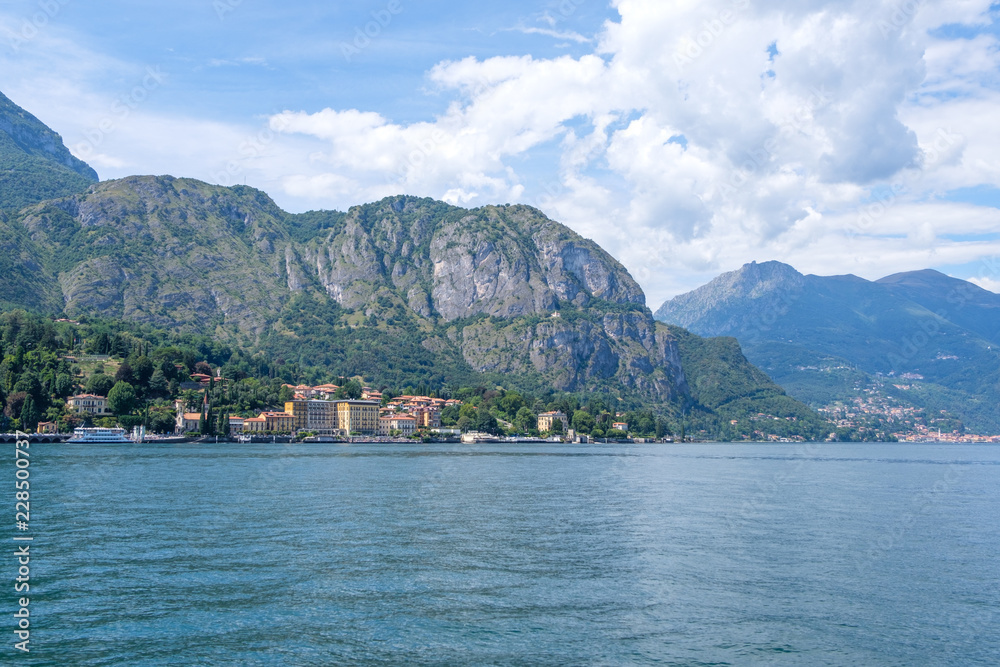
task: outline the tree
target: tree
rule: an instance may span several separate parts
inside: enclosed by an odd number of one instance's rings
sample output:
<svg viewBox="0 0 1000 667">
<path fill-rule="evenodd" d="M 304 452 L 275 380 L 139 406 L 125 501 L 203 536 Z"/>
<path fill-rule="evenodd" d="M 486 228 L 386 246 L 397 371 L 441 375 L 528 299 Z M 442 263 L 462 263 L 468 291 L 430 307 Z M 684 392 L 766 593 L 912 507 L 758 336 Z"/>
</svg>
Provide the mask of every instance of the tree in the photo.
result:
<svg viewBox="0 0 1000 667">
<path fill-rule="evenodd" d="M 137 399 L 135 391 L 131 384 L 123 381 L 118 381 L 107 394 L 109 410 L 116 416 L 128 414 L 134 409 Z"/>
<path fill-rule="evenodd" d="M 169 384 L 163 373 L 160 369 L 156 369 L 153 373 L 149 381 L 149 395 L 153 397 L 160 398 L 167 396 L 170 390 Z"/>
<path fill-rule="evenodd" d="M 537 416 L 527 407 L 521 407 L 517 412 L 514 422 L 516 428 L 522 432 L 527 432 L 536 426 L 537 422 Z"/>
<path fill-rule="evenodd" d="M 214 375 L 213 371 L 210 365 L 205 361 L 200 361 L 195 364 L 195 373 L 198 373 L 210 376 Z"/>
<path fill-rule="evenodd" d="M 203 416 L 200 420 L 200 426 L 203 426 L 202 435 L 214 435 L 216 432 L 216 421 L 215 421 L 211 404 L 210 402 L 209 404 L 205 405 L 203 411 Z"/>
<path fill-rule="evenodd" d="M 514 419 L 520 410 L 526 406 L 525 402 L 522 396 L 516 392 L 510 392 L 498 400 L 498 406 L 509 418 Z"/>
<path fill-rule="evenodd" d="M 75 383 L 72 377 L 68 374 L 64 373 L 59 373 L 56 378 L 54 392 L 59 398 L 65 398 L 72 394 L 75 386 Z"/>
<path fill-rule="evenodd" d="M 475 425 L 475 430 L 485 433 L 495 434 L 499 434 L 499 425 L 495 417 L 483 408 L 478 411 L 478 413 Z"/>
<path fill-rule="evenodd" d="M 133 369 L 127 362 L 123 362 L 117 370 L 114 378 L 116 382 L 125 382 L 131 384 L 135 383 Z"/>
<path fill-rule="evenodd" d="M 23 372 L 13 388 L 13 392 L 25 392 L 31 396 L 37 401 L 41 400 L 43 396 L 43 388 L 36 374 L 30 371 Z"/>
<path fill-rule="evenodd" d="M 132 372 L 137 383 L 141 386 L 146 386 L 150 381 L 155 369 L 148 357 L 141 356 L 137 358 L 132 366 Z"/>
<path fill-rule="evenodd" d="M 572 421 L 573 428 L 580 433 L 588 434 L 593 430 L 596 424 L 594 417 L 584 410 L 578 410 L 574 413 Z"/>
<path fill-rule="evenodd" d="M 148 426 L 149 430 L 155 433 L 168 433 L 173 431 L 175 426 L 175 418 L 171 411 L 165 410 L 155 410 L 150 412 L 150 417 Z"/>
<path fill-rule="evenodd" d="M 350 379 L 340 387 L 339 387 L 335 393 L 335 398 L 348 399 L 360 399 L 362 394 L 363 389 L 360 383 L 354 379 Z"/>
<path fill-rule="evenodd" d="M 563 433 L 563 424 L 561 419 L 552 419 L 551 426 L 549 432 L 553 434 L 559 434 Z"/>
<path fill-rule="evenodd" d="M 20 423 L 22 431 L 30 432 L 36 429 L 39 419 L 39 412 L 37 408 L 33 397 L 29 393 L 24 400 L 20 414 Z"/>
<path fill-rule="evenodd" d="M 6 404 L 4 411 L 5 416 L 11 419 L 15 419 L 19 418 L 25 401 L 28 396 L 27 392 L 13 392 L 7 397 Z"/>
<path fill-rule="evenodd" d="M 88 379 L 85 390 L 88 393 L 100 396 L 107 396 L 115 382 L 112 378 L 102 373 L 96 373 Z"/>
<path fill-rule="evenodd" d="M 89 341 L 85 350 L 91 354 L 102 355 L 107 355 L 111 349 L 111 343 L 110 338 L 107 333 L 102 332 Z"/>
<path fill-rule="evenodd" d="M 456 405 L 452 405 L 444 408 L 441 412 L 441 421 L 443 426 L 453 426 L 458 422 L 460 415 L 460 408 Z"/>
</svg>

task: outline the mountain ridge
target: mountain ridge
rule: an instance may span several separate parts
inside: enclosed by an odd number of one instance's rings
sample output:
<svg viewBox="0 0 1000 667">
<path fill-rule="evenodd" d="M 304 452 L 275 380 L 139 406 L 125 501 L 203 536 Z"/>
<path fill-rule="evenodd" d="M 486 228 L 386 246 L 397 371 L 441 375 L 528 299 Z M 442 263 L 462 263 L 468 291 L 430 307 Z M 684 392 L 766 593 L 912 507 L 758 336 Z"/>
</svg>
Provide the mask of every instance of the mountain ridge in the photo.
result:
<svg viewBox="0 0 1000 667">
<path fill-rule="evenodd" d="M 655 323 L 644 293 L 626 269 L 601 247 L 528 205 L 490 205 L 468 210 L 425 198 L 400 195 L 338 211 L 285 212 L 265 193 L 247 186 L 224 187 L 173 176 L 133 176 L 94 184 L 97 174 L 68 154 L 58 136 L 7 99 L 10 131 L 4 132 L 16 188 L 0 182 L 7 203 L 0 207 L 0 270 L 0 308 L 25 307 L 52 315 L 95 316 L 201 335 L 274 360 L 271 370 L 297 379 L 359 374 L 385 386 L 447 386 L 454 382 L 521 386 L 534 390 L 599 394 L 611 405 L 650 407 L 665 415 L 684 416 L 707 435 L 741 416 L 731 407 L 741 400 L 732 390 L 753 383 L 761 404 L 799 426 L 810 437 L 824 437 L 829 426 L 746 362 L 735 341 L 710 342 Z M 746 436 L 753 426 L 748 423 L 729 431 Z M 685 372 L 682 359 L 689 358 L 694 375 Z M 11 209 L 19 196 L 27 203 Z"/>
<path fill-rule="evenodd" d="M 83 191 L 99 180 L 96 172 L 89 165 L 75 157 L 65 146 L 61 137 L 34 116 L 0 93 L 0 209 L 14 210 L 45 200 Z"/>
<path fill-rule="evenodd" d="M 932 270 L 898 273 L 873 282 L 854 276 L 806 276 L 787 266 L 747 264 L 737 271 L 725 273 L 700 288 L 665 302 L 654 315 L 658 320 L 683 326 L 702 336 L 733 335 L 742 343 L 747 358 L 797 397 L 815 406 L 827 405 L 857 393 L 862 385 L 877 386 L 903 403 L 951 412 L 972 428 L 993 431 L 1000 429 L 995 408 L 1000 396 L 996 388 L 1000 377 L 1000 357 L 993 349 L 1000 344 L 1000 296 Z M 893 382 L 879 378 L 906 378 Z"/>
</svg>

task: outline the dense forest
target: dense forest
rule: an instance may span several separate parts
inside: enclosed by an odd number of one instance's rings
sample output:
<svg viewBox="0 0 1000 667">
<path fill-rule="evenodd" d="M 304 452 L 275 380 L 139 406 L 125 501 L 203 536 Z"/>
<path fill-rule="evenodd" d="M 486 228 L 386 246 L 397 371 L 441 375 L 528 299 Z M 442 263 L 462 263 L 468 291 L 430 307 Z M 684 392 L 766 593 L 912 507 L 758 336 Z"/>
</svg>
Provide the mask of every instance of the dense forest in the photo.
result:
<svg viewBox="0 0 1000 667">
<path fill-rule="evenodd" d="M 252 416 L 264 410 L 279 409 L 294 395 L 288 385 L 305 380 L 339 382 L 343 397 L 358 398 L 365 373 L 334 372 L 319 378 L 316 364 L 326 361 L 321 357 L 308 366 L 247 352 L 202 336 L 170 333 L 150 327 L 107 320 L 55 321 L 17 309 L 0 315 L 0 375 L 0 430 L 34 430 L 40 421 L 55 422 L 62 432 L 84 424 L 132 427 L 143 423 L 153 432 L 171 432 L 174 427 L 176 400 L 181 399 L 188 410 L 205 413 L 201 429 L 207 434 L 223 431 L 230 415 Z M 525 393 L 479 382 L 463 386 L 444 383 L 440 369 L 427 369 L 426 378 L 416 381 L 420 359 L 400 361 L 410 369 L 398 377 L 411 380 L 397 385 L 379 384 L 385 402 L 403 393 L 461 399 L 464 405 L 447 408 L 442 415 L 443 425 L 498 434 L 513 433 L 536 435 L 537 414 L 555 409 L 568 414 L 572 428 L 595 437 L 622 436 L 620 431 L 610 432 L 614 421 L 628 421 L 633 436 L 670 436 L 676 426 L 667 418 L 642 409 L 619 410 L 605 397 L 590 395 L 586 397 L 552 391 Z M 112 416 L 90 420 L 67 409 L 66 399 L 80 391 L 107 397 Z M 194 372 L 213 376 L 207 391 L 183 388 Z M 352 357 L 349 350 L 333 368 L 340 369 L 354 357 L 363 366 L 364 355 Z M 388 354 L 374 344 L 379 356 Z"/>
</svg>

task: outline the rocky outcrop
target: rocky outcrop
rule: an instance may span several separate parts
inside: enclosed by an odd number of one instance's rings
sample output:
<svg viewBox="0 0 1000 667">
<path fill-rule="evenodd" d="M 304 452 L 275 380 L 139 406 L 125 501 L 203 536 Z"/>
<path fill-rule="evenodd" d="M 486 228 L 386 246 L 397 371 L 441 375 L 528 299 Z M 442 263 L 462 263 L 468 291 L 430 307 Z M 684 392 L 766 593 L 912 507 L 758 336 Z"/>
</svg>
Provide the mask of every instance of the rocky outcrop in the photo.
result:
<svg viewBox="0 0 1000 667">
<path fill-rule="evenodd" d="M 350 209 L 343 227 L 309 243 L 311 257 L 316 258 L 317 278 L 329 294 L 346 307 L 359 308 L 384 287 L 398 293 L 413 310 L 425 316 L 435 315 L 447 322 L 482 314 L 500 317 L 512 317 L 551 312 L 561 300 L 585 307 L 594 298 L 615 303 L 644 305 L 644 294 L 625 269 L 601 248 L 528 206 L 490 206 L 470 211 L 430 200 L 401 196 Z"/>
<path fill-rule="evenodd" d="M 0 132 L 8 136 L 16 147 L 24 154 L 43 158 L 84 177 L 87 181 L 94 182 L 98 181 L 98 175 L 91 167 L 71 154 L 64 144 L 60 135 L 53 131 L 32 115 L 14 103 L 0 92 Z"/>
<path fill-rule="evenodd" d="M 337 326 L 387 326 L 422 332 L 429 349 L 451 346 L 474 370 L 484 373 L 530 374 L 557 388 L 574 391 L 600 388 L 632 391 L 668 403 L 687 391 L 675 344 L 658 334 L 641 290 L 626 270 L 600 247 L 528 206 L 489 206 L 469 211 L 432 200 L 401 196 L 358 207 L 324 220 L 286 214 L 261 192 L 245 187 L 225 188 L 173 177 L 131 177 L 100 184 L 87 193 L 38 204 L 21 212 L 17 222 L 36 248 L 48 248 L 43 258 L 67 314 L 99 314 L 242 339 L 259 339 L 273 330 L 294 293 L 307 293 L 337 301 Z"/>
</svg>

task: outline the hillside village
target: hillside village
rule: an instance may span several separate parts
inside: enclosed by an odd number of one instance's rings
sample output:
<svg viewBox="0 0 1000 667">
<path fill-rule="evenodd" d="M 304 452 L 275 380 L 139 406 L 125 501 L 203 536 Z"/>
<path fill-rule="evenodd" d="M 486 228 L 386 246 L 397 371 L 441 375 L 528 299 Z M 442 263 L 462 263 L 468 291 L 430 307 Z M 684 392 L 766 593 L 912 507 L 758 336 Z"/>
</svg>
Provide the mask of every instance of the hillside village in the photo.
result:
<svg viewBox="0 0 1000 667">
<path fill-rule="evenodd" d="M 173 435 L 212 435 L 236 438 L 258 436 L 292 435 L 305 438 L 368 436 L 415 438 L 432 436 L 455 437 L 471 432 L 470 441 L 500 432 L 488 426 L 486 432 L 460 428 L 463 400 L 419 395 L 392 395 L 362 385 L 359 399 L 342 398 L 345 388 L 331 383 L 314 386 L 285 384 L 281 386 L 294 393 L 281 410 L 264 410 L 255 416 L 223 415 L 213 425 L 212 412 L 208 398 L 215 385 L 229 382 L 225 378 L 194 372 L 184 387 L 190 391 L 195 383 L 202 398 L 201 411 L 189 411 L 184 399 L 174 401 L 176 416 Z M 67 398 L 67 407 L 83 423 L 98 423 L 107 425 L 116 420 L 106 397 L 94 394 L 82 393 Z M 577 442 L 587 442 L 587 434 L 576 433 L 564 411 L 552 410 L 537 415 L 534 429 L 527 429 L 527 436 L 555 437 L 562 434 Z M 617 437 L 626 437 L 629 433 L 628 422 L 612 422 L 610 430 Z M 54 422 L 38 422 L 37 433 L 57 433 L 60 425 Z M 502 422 L 503 431 L 518 431 L 511 422 Z M 442 415 L 450 410 L 447 427 L 442 425 Z M 471 410 L 478 411 L 478 407 L 470 405 Z M 473 427 L 481 427 L 480 419 Z"/>
<path fill-rule="evenodd" d="M 47 434 L 67 434 L 80 427 L 143 429 L 146 433 L 186 437 L 336 439 L 345 437 L 439 439 L 502 437 L 587 439 L 664 438 L 671 435 L 667 420 L 645 410 L 613 411 L 597 396 L 584 402 L 572 394 L 548 393 L 533 395 L 497 387 L 479 386 L 436 389 L 421 383 L 396 390 L 383 386 L 376 388 L 359 376 L 338 378 L 337 383 L 293 384 L 281 378 L 288 370 L 262 354 L 251 357 L 203 337 L 134 330 L 62 318 L 54 320 L 18 311 L 0 314 L 0 401 L 0 431 L 22 430 Z"/>
</svg>

